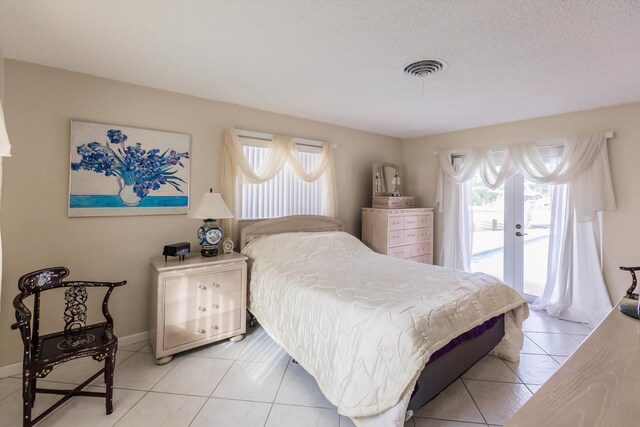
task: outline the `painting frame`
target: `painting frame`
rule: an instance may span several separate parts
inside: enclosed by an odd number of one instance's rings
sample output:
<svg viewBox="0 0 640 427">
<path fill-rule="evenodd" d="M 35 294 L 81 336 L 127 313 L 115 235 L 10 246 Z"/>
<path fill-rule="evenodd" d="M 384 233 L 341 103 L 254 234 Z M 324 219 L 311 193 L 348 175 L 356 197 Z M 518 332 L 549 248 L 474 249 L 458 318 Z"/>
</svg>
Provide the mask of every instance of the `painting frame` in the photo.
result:
<svg viewBox="0 0 640 427">
<path fill-rule="evenodd" d="M 132 216 L 145 215 L 180 215 L 188 213 L 190 204 L 191 154 L 191 135 L 187 133 L 78 120 L 70 120 L 70 131 L 68 217 Z"/>
</svg>

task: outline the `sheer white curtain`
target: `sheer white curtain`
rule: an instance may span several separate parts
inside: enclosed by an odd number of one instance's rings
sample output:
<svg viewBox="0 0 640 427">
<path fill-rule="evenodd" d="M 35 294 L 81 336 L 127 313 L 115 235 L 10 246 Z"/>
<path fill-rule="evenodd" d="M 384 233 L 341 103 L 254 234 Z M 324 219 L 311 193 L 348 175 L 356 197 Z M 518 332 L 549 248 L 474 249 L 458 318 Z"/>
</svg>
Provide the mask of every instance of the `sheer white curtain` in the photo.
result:
<svg viewBox="0 0 640 427">
<path fill-rule="evenodd" d="M 11 147 L 8 136 L 5 123 L 1 99 L 0 102 L 0 192 L 2 185 L 2 158 L 11 156 Z M 0 300 L 1 302 L 2 279 L 2 263 L 3 259 L 1 237 L 0 235 Z M 0 68 L 2 64 L 0 61 Z M 0 84 L 2 83 L 0 80 Z"/>
<path fill-rule="evenodd" d="M 287 163 L 295 174 L 304 181 L 312 182 L 318 179 L 323 179 L 322 215 L 336 217 L 336 197 L 335 170 L 333 156 L 333 149 L 329 143 L 323 143 L 319 162 L 315 170 L 307 172 L 299 157 L 298 151 L 294 139 L 290 137 L 274 135 L 270 143 L 266 157 L 258 171 L 255 171 L 244 155 L 241 142 L 234 127 L 225 131 L 225 135 L 221 173 L 222 196 L 234 214 L 234 218 L 230 220 L 225 220 L 227 233 L 232 236 L 237 225 L 238 197 L 239 184 L 244 183 L 256 184 L 265 182 L 273 178 L 282 168 Z"/>
<path fill-rule="evenodd" d="M 586 323 L 596 323 L 612 308 L 602 274 L 600 234 L 600 212 L 616 209 L 609 167 L 605 133 L 564 138 L 563 153 L 559 163 L 549 170 L 539 153 L 540 146 L 536 141 L 511 144 L 506 147 L 502 163 L 499 168 L 494 161 L 494 154 L 489 148 L 473 149 L 465 158 L 461 165 L 455 166 L 450 152 L 439 152 L 440 169 L 437 200 L 443 215 L 443 246 L 441 252 L 441 259 L 446 267 L 470 270 L 469 265 L 463 261 L 471 256 L 471 248 L 466 239 L 458 235 L 447 226 L 447 220 L 458 218 L 462 221 L 468 215 L 469 205 L 450 203 L 451 198 L 461 191 L 459 187 L 470 180 L 479 172 L 484 184 L 494 190 L 517 172 L 533 182 L 552 184 L 552 228 L 549 249 L 547 282 L 543 296 L 534 302 L 534 308 L 545 309 L 552 315 Z"/>
</svg>

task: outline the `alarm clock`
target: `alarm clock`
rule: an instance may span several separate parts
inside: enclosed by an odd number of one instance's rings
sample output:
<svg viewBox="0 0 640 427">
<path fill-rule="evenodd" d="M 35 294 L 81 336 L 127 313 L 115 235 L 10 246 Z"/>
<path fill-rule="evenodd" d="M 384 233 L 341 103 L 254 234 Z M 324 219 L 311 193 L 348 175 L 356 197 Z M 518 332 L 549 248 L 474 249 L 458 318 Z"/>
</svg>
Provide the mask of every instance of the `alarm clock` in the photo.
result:
<svg viewBox="0 0 640 427">
<path fill-rule="evenodd" d="M 225 254 L 233 252 L 234 246 L 233 240 L 227 237 L 227 238 L 224 239 L 222 244 L 223 252 Z"/>
</svg>

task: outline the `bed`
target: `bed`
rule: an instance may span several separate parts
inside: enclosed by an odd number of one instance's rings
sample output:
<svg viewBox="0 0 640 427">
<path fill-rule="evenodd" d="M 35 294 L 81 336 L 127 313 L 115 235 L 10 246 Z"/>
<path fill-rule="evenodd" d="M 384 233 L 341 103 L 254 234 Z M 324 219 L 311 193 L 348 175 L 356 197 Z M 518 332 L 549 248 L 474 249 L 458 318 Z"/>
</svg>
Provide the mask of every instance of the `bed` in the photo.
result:
<svg viewBox="0 0 640 427">
<path fill-rule="evenodd" d="M 467 273 L 390 257 L 373 252 L 354 237 L 344 232 L 344 222 L 327 217 L 302 215 L 267 220 L 245 227 L 241 232 L 241 251 L 249 257 L 249 309 L 270 337 L 286 350 L 317 382 L 325 397 L 358 426 L 374 427 L 403 426 L 406 410 L 415 410 L 432 398 L 488 352 L 510 361 L 517 361 L 523 341 L 522 322 L 528 315 L 527 304 L 517 292 L 494 277 L 479 273 Z"/>
</svg>

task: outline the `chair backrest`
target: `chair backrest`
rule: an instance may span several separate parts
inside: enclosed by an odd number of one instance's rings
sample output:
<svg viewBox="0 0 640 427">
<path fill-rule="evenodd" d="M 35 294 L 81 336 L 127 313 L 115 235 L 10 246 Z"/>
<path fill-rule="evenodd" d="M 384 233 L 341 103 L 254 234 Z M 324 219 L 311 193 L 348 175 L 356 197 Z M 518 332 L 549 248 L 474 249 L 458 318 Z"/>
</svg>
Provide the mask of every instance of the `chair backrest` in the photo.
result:
<svg viewBox="0 0 640 427">
<path fill-rule="evenodd" d="M 113 327 L 113 320 L 108 309 L 108 301 L 114 287 L 125 285 L 126 281 L 113 283 L 109 282 L 74 281 L 63 281 L 69 274 L 69 270 L 65 267 L 53 267 L 39 270 L 23 275 L 18 282 L 18 287 L 21 292 L 14 299 L 14 307 L 16 311 L 16 323 L 12 325 L 12 329 L 20 328 L 21 334 L 25 347 L 26 353 L 30 353 L 34 344 L 38 343 L 40 316 L 40 294 L 44 291 L 59 288 L 65 288 L 65 310 L 63 316 L 65 323 L 64 333 L 71 333 L 86 326 L 87 314 L 87 294 L 86 287 L 109 287 L 105 295 L 102 306 L 103 314 L 107 322 L 105 332 L 110 334 Z M 34 296 L 34 309 L 33 316 L 22 300 L 32 295 Z"/>
</svg>

